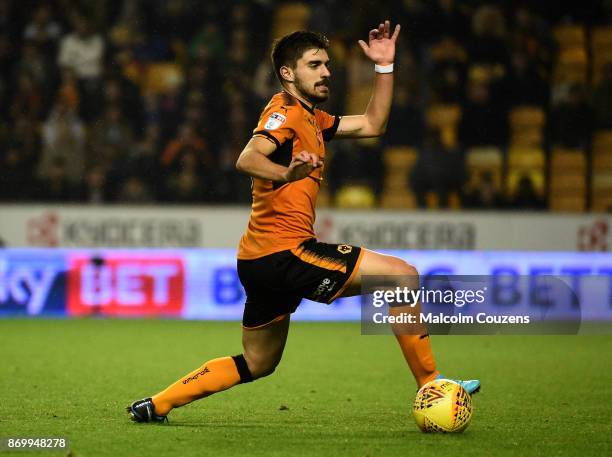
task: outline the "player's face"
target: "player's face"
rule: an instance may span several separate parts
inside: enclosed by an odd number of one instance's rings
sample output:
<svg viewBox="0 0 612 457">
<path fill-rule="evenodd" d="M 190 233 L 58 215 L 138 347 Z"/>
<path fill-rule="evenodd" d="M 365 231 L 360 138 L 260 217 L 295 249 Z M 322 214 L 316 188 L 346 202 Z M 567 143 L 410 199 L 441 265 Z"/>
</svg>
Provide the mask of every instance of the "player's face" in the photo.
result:
<svg viewBox="0 0 612 457">
<path fill-rule="evenodd" d="M 295 77 L 294 84 L 297 90 L 305 97 L 314 103 L 320 103 L 326 101 L 329 96 L 329 79 L 331 75 L 329 68 L 329 64 L 330 60 L 326 50 L 320 49 L 310 49 L 304 53 L 297 63 L 295 70 Z"/>
</svg>

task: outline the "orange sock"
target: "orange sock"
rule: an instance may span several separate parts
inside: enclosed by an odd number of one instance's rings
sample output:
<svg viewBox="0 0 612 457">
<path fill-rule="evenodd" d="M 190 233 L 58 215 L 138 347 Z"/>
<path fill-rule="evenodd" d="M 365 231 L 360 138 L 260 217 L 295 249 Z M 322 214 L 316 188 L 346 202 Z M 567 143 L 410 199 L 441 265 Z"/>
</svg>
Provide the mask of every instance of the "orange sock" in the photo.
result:
<svg viewBox="0 0 612 457">
<path fill-rule="evenodd" d="M 253 381 L 245 360 L 242 355 L 231 357 L 224 357 L 211 360 L 207 362 L 201 367 L 183 377 L 152 398 L 156 414 L 164 417 L 174 408 L 182 406 L 196 400 L 230 388 L 238 384 Z"/>
<path fill-rule="evenodd" d="M 436 369 L 436 365 L 430 343 L 429 335 L 413 335 L 395 334 L 404 356 L 415 378 L 419 388 L 426 383 L 434 379 L 439 373 Z"/>
</svg>

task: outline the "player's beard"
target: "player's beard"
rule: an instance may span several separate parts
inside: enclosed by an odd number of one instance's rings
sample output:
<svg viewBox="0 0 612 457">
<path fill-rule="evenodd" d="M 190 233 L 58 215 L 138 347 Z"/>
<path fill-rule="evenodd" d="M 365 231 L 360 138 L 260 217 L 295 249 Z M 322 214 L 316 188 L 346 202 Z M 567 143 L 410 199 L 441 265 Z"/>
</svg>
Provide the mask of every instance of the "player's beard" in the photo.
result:
<svg viewBox="0 0 612 457">
<path fill-rule="evenodd" d="M 324 102 L 329 98 L 329 80 L 320 81 L 316 83 L 310 88 L 300 80 L 296 78 L 294 84 L 299 93 L 309 100 L 311 103 L 316 104 Z M 328 92 L 318 92 L 318 87 L 323 86 L 328 88 Z"/>
</svg>

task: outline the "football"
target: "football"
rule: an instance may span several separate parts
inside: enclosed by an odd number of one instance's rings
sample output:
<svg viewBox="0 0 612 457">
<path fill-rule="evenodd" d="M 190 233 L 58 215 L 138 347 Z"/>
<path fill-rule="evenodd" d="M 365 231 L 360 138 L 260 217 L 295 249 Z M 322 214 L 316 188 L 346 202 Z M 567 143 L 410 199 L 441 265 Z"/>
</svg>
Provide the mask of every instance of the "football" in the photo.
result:
<svg viewBox="0 0 612 457">
<path fill-rule="evenodd" d="M 462 432 L 470 423 L 472 415 L 472 401 L 470 396 L 462 386 L 452 380 L 444 379 L 438 379 L 430 382 L 422 386 L 417 393 L 413 407 L 413 413 L 418 427 L 424 432 Z"/>
</svg>

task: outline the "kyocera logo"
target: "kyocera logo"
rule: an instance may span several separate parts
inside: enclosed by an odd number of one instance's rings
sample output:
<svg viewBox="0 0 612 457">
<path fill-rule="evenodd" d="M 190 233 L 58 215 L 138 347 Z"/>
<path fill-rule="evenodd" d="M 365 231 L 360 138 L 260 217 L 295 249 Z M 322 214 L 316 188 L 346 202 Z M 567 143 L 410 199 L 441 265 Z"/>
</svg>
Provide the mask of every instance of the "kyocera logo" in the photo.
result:
<svg viewBox="0 0 612 457">
<path fill-rule="evenodd" d="M 5 259 L 0 259 L 0 306 L 23 306 L 28 314 L 33 315 L 39 314 L 44 308 L 55 280 L 60 271 L 59 267 L 54 267 L 50 265 L 44 266 L 15 262 L 9 267 L 9 262 Z"/>
<path fill-rule="evenodd" d="M 68 288 L 68 309 L 71 314 L 135 315 L 176 315 L 181 313 L 184 299 L 184 267 L 181 259 L 173 258 L 122 258 L 112 257 L 107 259 L 95 258 L 76 258 L 71 261 Z"/>
</svg>

